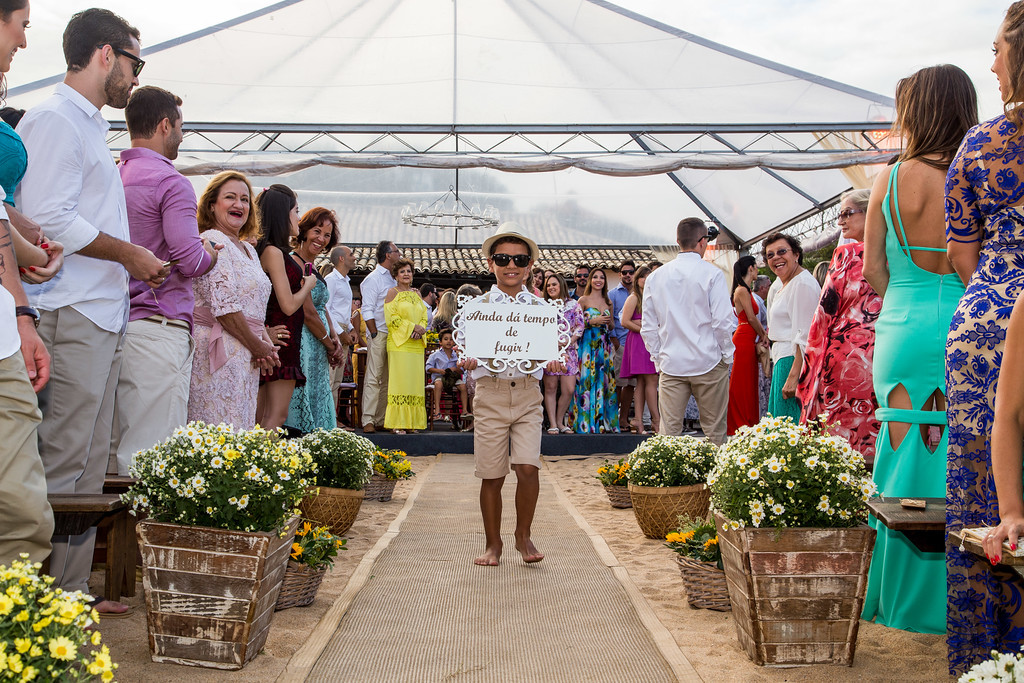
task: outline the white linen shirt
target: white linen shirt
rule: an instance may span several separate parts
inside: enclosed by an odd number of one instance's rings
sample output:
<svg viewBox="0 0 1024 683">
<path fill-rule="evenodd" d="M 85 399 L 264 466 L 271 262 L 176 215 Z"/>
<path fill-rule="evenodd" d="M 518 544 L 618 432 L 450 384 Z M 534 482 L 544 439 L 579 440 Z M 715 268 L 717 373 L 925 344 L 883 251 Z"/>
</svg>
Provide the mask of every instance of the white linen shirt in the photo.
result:
<svg viewBox="0 0 1024 683">
<path fill-rule="evenodd" d="M 40 225 L 47 238 L 61 242 L 64 247 L 64 265 L 54 278 L 40 285 L 26 285 L 25 290 L 33 306 L 49 312 L 69 305 L 106 331 L 121 332 L 126 324 L 129 309 L 127 272 L 120 263 L 85 256 L 77 252 L 94 241 L 101 231 L 124 242 L 130 240 L 125 197 L 121 178 L 105 139 L 110 126 L 95 106 L 70 86 L 60 82 L 51 96 L 26 114 L 17 127 L 28 153 L 28 167 L 16 193 L 16 206 Z"/>
<path fill-rule="evenodd" d="M 804 268 L 788 283 L 778 289 L 774 298 L 769 291 L 768 336 L 772 342 L 771 355 L 773 363 L 783 358 L 795 355 L 796 348 L 800 348 L 802 354 L 806 347 L 810 326 L 820 298 L 821 288 L 811 273 Z"/>
<path fill-rule="evenodd" d="M 732 364 L 734 352 L 732 337 L 737 321 L 729 295 L 724 273 L 717 267 L 707 262 L 697 252 L 680 252 L 675 260 L 657 269 L 647 277 L 644 289 L 642 307 L 641 336 L 658 370 L 672 376 L 691 377 L 708 373 L 721 361 Z"/>
<path fill-rule="evenodd" d="M 384 306 L 387 293 L 391 288 L 397 286 L 397 282 L 388 269 L 379 264 L 375 268 L 360 284 L 360 290 L 362 297 L 361 315 L 364 321 L 374 320 L 379 333 L 386 334 L 388 329 L 385 323 Z"/>
<path fill-rule="evenodd" d="M 6 359 L 20 350 L 21 343 L 15 313 L 16 302 L 13 296 L 6 287 L 0 286 L 0 359 Z M 0 187 L 0 220 L 8 221 L 8 217 L 3 201 L 7 196 Z M 14 230 L 12 226 L 8 226 L 10 230 Z M 11 250 L 13 254 L 13 244 Z"/>
<path fill-rule="evenodd" d="M 352 328 L 351 321 L 352 313 L 351 306 L 353 298 L 349 275 L 342 276 L 338 270 L 332 270 L 325 278 L 329 294 L 329 300 L 327 306 L 327 311 L 330 317 L 335 333 L 346 333 Z"/>
</svg>

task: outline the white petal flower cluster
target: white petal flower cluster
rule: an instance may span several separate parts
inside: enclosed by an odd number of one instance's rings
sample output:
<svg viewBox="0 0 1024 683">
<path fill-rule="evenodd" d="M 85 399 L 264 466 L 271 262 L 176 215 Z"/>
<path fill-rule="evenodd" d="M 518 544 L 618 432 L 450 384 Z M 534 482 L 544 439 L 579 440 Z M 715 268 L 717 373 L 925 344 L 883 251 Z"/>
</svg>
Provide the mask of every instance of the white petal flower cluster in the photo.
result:
<svg viewBox="0 0 1024 683">
<path fill-rule="evenodd" d="M 977 664 L 959 678 L 959 683 L 1024 683 L 1024 654 L 1000 653 L 994 649 L 991 653 L 991 658 Z"/>
<path fill-rule="evenodd" d="M 686 436 L 654 435 L 643 441 L 629 456 L 629 480 L 633 485 L 662 487 L 685 486 L 705 483 L 714 464 L 718 449 L 709 441 Z"/>
</svg>

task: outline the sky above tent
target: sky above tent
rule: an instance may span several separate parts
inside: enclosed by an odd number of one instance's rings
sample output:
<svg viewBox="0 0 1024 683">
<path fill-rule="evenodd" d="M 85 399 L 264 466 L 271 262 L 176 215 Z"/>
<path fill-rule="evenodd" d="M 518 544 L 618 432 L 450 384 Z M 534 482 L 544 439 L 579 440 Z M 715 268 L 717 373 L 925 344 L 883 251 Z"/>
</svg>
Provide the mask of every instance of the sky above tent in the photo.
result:
<svg viewBox="0 0 1024 683">
<path fill-rule="evenodd" d="M 706 122 L 885 120 L 891 113 L 886 103 L 859 88 L 890 95 L 897 79 L 925 64 L 947 61 L 963 65 L 979 85 L 983 117 L 996 114 L 994 79 L 987 73 L 988 47 L 1004 6 L 986 2 L 959 4 L 910 0 L 888 6 L 873 1 L 704 3 L 626 0 L 617 5 L 721 44 L 855 86 L 822 85 L 742 59 L 697 39 L 684 43 L 639 21 L 623 21 L 623 12 L 602 11 L 601 2 L 459 2 L 460 51 L 458 97 L 445 71 L 452 62 L 448 2 L 306 0 L 291 7 L 149 56 L 143 80 L 183 94 L 187 120 L 369 122 L 386 106 L 385 122 L 438 123 L 450 121 L 500 123 L 687 121 Z M 504 206 L 503 219 L 539 214 L 561 216 L 562 224 L 538 219 L 567 243 L 662 243 L 679 216 L 700 213 L 664 176 L 620 180 L 579 172 L 516 174 L 479 170 L 462 173 L 462 192 L 476 201 Z M 801 195 L 775 193 L 780 178 L 820 201 L 845 189 L 839 174 L 792 172 L 769 178 L 760 170 L 713 172 L 685 169 L 676 173 L 690 188 L 713 197 L 715 214 L 744 238 L 809 208 Z M 280 178 L 300 188 L 302 202 L 380 214 L 381 201 L 395 209 L 445 190 L 453 179 L 450 171 L 326 173 L 314 170 Z M 105 3 L 142 29 L 144 48 L 266 7 L 266 0 L 223 0 L 213 3 L 178 0 L 171 11 L 156 4 L 118 1 Z M 17 86 L 61 72 L 59 34 L 77 2 L 34 4 L 28 51 L 17 55 L 10 79 L 13 104 L 27 106 L 50 89 L 42 89 L 19 102 Z M 449 236 L 398 233 L 403 242 L 445 243 Z M 598 36 L 599 48 L 587 44 L 588 36 Z M 301 54 L 301 69 L 289 60 Z M 200 188 L 207 178 L 193 178 Z"/>
</svg>

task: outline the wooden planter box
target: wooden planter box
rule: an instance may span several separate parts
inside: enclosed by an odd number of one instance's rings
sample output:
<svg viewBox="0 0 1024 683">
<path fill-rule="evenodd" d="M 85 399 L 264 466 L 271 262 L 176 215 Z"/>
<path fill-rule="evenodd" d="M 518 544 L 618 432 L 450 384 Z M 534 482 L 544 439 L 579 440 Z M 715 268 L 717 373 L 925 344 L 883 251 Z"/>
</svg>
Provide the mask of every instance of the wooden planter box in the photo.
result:
<svg viewBox="0 0 1024 683">
<path fill-rule="evenodd" d="M 647 538 L 664 540 L 667 534 L 678 527 L 678 517 L 685 514 L 692 518 L 702 519 L 707 517 L 710 503 L 710 491 L 707 485 L 703 483 L 689 486 L 667 487 L 640 486 L 629 483 L 628 490 L 637 522 Z"/>
<path fill-rule="evenodd" d="M 852 665 L 859 623 L 867 586 L 867 578 L 876 532 L 868 526 L 839 529 L 796 528 L 779 530 L 748 528 L 729 531 L 726 518 L 716 513 L 715 518 L 738 639 L 751 660 L 758 665 L 791 665 L 825 663 Z"/>
<path fill-rule="evenodd" d="M 265 644 L 299 518 L 293 517 L 281 534 L 266 532 L 243 532 L 169 524 L 146 520 L 136 524 L 143 562 L 143 584 L 145 589 L 150 650 L 153 661 L 231 670 L 240 669 L 260 652 Z"/>
</svg>

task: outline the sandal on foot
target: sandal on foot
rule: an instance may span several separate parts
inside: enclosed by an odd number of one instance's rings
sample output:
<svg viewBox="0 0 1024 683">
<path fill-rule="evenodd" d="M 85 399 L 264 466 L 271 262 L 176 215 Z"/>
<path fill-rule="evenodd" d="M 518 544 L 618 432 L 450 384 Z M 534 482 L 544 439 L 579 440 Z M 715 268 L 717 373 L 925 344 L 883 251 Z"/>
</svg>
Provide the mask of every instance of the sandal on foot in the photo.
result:
<svg viewBox="0 0 1024 683">
<path fill-rule="evenodd" d="M 554 427 L 553 427 L 546 430 L 548 435 L 555 435 L 559 433 L 558 429 Z"/>
<path fill-rule="evenodd" d="M 569 434 L 573 433 L 573 430 L 567 426 L 564 426 L 560 427 L 559 432 L 563 434 Z"/>
</svg>

